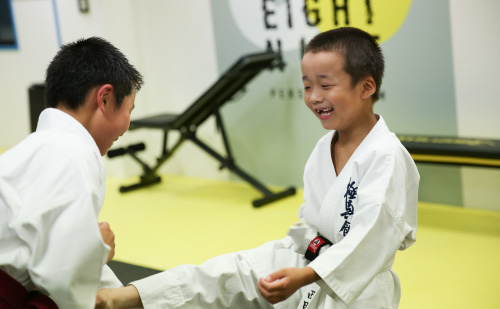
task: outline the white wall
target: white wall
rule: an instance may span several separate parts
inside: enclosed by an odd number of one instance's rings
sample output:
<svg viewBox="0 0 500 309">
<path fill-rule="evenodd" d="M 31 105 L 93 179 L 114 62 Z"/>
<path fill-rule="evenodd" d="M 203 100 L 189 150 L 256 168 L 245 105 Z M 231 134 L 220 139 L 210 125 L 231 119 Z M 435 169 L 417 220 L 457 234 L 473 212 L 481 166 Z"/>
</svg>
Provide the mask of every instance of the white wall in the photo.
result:
<svg viewBox="0 0 500 309">
<path fill-rule="evenodd" d="M 218 76 L 214 46 L 213 32 L 209 2 L 192 0 L 174 1 L 150 0 L 90 0 L 90 12 L 83 14 L 78 11 L 77 1 L 59 0 L 13 0 L 13 11 L 20 49 L 11 51 L 0 51 L 0 81 L 2 97 L 0 104 L 0 148 L 9 149 L 30 133 L 28 99 L 28 87 L 34 83 L 43 82 L 46 67 L 59 48 L 57 34 L 55 9 L 58 17 L 60 37 L 63 44 L 88 36 L 102 36 L 120 49 L 144 76 L 145 84 L 142 90 L 138 93 L 132 119 L 163 112 L 181 112 L 195 100 Z M 218 164 L 198 148 L 186 142 L 162 171 L 198 177 L 227 178 L 227 173 L 218 172 Z M 144 141 L 149 149 L 141 155 L 147 162 L 154 163 L 156 156 L 160 154 L 161 132 L 148 130 L 139 130 L 128 133 L 116 143 L 116 147 Z M 124 176 L 138 175 L 140 168 L 130 158 L 104 159 L 108 175 Z M 199 136 L 220 151 L 221 143 L 213 123 L 209 122 L 199 130 Z"/>
<path fill-rule="evenodd" d="M 61 0 L 12 0 L 19 50 L 0 50 L 0 148 L 10 148 L 29 134 L 28 88 L 31 84 L 43 81 L 46 67 L 59 48 L 58 44 L 53 4 L 57 6 L 62 43 L 67 43 L 81 37 L 96 35 L 102 36 L 116 45 L 143 74 L 146 84 L 137 97 L 133 118 L 165 112 L 180 112 L 192 103 L 218 76 L 215 53 L 210 2 L 194 0 L 171 1 L 159 0 L 90 0 L 90 13 L 82 14 L 78 11 L 77 1 Z M 500 2 L 496 0 L 469 1 L 461 0 L 450 0 L 450 6 L 458 127 L 459 136 L 500 139 L 500 106 L 495 92 L 500 84 L 499 76 L 500 68 L 500 42 L 497 38 L 500 30 L 500 19 L 496 18 L 496 13 L 500 11 Z M 464 201 L 467 206 L 499 209 L 500 191 L 497 187 L 500 171 L 489 169 L 463 168 Z M 217 163 L 198 148 L 187 142 L 162 171 L 189 176 L 226 179 L 228 174 L 219 172 Z M 145 140 L 148 149 L 143 155 L 148 162 L 154 162 L 154 158 L 160 153 L 160 132 L 148 130 L 130 131 L 117 142 L 117 147 Z M 109 176 L 137 175 L 141 170 L 130 158 L 119 158 L 114 160 L 104 159 Z M 221 150 L 221 144 L 212 122 L 201 128 L 200 137 Z"/>
<path fill-rule="evenodd" d="M 45 70 L 48 64 L 58 49 L 57 37 L 52 4 L 50 0 L 26 0 L 22 1 L 13 1 L 13 10 L 19 50 L 0 50 L 0 147 L 9 148 L 23 139 L 30 131 L 28 96 L 28 89 L 31 84 L 42 82 L 45 78 Z"/>
<path fill-rule="evenodd" d="M 458 127 L 459 136 L 468 137 L 490 138 L 500 140 L 500 100 L 497 92 L 500 87 L 500 41 L 498 37 L 500 30 L 500 20 L 497 15 L 500 10 L 500 1 L 494 0 L 469 1 L 464 0 L 452 0 L 450 6 L 454 72 Z M 472 168 L 462 168 L 463 195 L 464 205 L 470 207 L 495 209 L 500 210 L 500 169 Z"/>
<path fill-rule="evenodd" d="M 494 0 L 469 1 L 465 0 L 452 0 L 450 4 L 453 55 L 458 125 L 459 136 L 465 136 L 496 139 L 500 139 L 500 103 L 498 92 L 500 85 L 500 20 L 498 16 L 500 9 L 500 1 Z"/>
<path fill-rule="evenodd" d="M 144 105 L 144 109 L 134 117 L 164 113 L 179 113 L 183 111 L 199 97 L 218 77 L 210 5 L 209 1 L 186 0 L 180 1 L 164 1 L 160 0 L 146 1 L 137 0 L 133 2 L 137 25 L 135 41 L 140 51 L 140 61 L 145 78 L 146 84 L 143 91 L 145 96 L 144 100 L 135 105 Z M 186 175 L 198 177 L 227 179 L 228 175 L 219 171 L 216 161 L 187 141 L 165 165 L 162 171 L 181 175 Z M 146 140 L 149 150 L 145 155 L 149 162 L 154 162 L 154 157 L 160 154 L 162 132 L 148 130 L 131 131 L 128 138 L 135 141 Z M 209 121 L 198 130 L 198 137 L 219 150 L 221 149 L 221 142 L 215 128 L 213 121 Z M 172 145 L 178 136 L 173 133 L 169 138 Z"/>
</svg>

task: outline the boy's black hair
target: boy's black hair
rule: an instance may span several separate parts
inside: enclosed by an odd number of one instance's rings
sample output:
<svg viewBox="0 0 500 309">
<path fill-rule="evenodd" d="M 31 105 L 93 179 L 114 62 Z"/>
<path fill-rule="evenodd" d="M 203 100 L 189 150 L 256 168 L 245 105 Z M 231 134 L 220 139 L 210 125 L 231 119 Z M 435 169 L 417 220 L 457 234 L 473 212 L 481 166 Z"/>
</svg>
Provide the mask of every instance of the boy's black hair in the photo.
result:
<svg viewBox="0 0 500 309">
<path fill-rule="evenodd" d="M 76 110 L 84 104 L 87 94 L 92 88 L 106 84 L 112 84 L 116 102 L 116 107 L 121 107 L 124 97 L 131 94 L 134 86 L 138 92 L 143 84 L 142 75 L 130 64 L 125 56 L 115 47 L 104 39 L 97 37 L 90 37 L 62 46 L 48 67 L 46 74 L 46 107 L 56 107 L 59 103 L 72 110 Z"/>
<path fill-rule="evenodd" d="M 323 51 L 340 52 L 344 55 L 345 63 L 344 70 L 351 76 L 353 88 L 363 77 L 371 76 L 374 80 L 376 84 L 376 90 L 372 97 L 372 102 L 376 102 L 379 98 L 381 85 L 384 72 L 384 58 L 381 49 L 371 35 L 364 31 L 353 27 L 343 27 L 323 32 L 317 35 L 308 43 L 304 49 L 304 54 L 310 52 L 314 53 Z"/>
</svg>

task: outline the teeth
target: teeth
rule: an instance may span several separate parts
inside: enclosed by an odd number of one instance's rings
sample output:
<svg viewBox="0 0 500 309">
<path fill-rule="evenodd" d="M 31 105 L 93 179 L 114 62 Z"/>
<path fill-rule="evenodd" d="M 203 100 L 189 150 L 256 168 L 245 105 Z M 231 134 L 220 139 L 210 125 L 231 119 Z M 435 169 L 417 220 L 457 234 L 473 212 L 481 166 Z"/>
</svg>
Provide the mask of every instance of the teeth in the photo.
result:
<svg viewBox="0 0 500 309">
<path fill-rule="evenodd" d="M 320 114 L 328 114 L 332 112 L 333 110 L 333 108 L 329 108 L 331 109 L 320 109 L 316 111 Z"/>
</svg>

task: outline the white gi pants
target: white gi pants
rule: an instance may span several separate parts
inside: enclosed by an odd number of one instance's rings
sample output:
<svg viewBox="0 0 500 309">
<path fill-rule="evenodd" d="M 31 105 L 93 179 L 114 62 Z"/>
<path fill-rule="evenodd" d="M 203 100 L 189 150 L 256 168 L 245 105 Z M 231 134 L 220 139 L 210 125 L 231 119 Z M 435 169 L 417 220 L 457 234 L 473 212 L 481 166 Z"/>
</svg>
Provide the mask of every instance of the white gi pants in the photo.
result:
<svg viewBox="0 0 500 309">
<path fill-rule="evenodd" d="M 182 265 L 152 276 L 130 283 L 138 289 L 143 304 L 145 309 L 174 308 L 207 309 L 211 308 L 216 309 L 224 308 L 241 309 L 271 308 L 288 309 L 313 309 L 317 308 L 340 309 L 347 308 L 346 304 L 338 297 L 331 298 L 315 283 L 303 287 L 297 291 L 286 300 L 275 305 L 268 303 L 260 294 L 257 287 L 257 280 L 285 267 L 305 267 L 310 262 L 304 256 L 295 252 L 292 238 L 288 236 L 282 239 L 271 241 L 257 248 L 221 255 L 208 260 L 199 266 L 193 265 Z M 395 286 L 399 287 L 399 281 L 393 281 L 393 274 L 391 269 L 378 274 L 350 309 L 383 308 L 391 308 L 393 291 Z M 384 290 L 389 293 L 380 293 L 380 287 Z M 388 286 L 385 282 L 395 282 Z M 373 297 L 386 299 L 373 300 Z"/>
<path fill-rule="evenodd" d="M 280 240 L 272 241 L 253 249 L 217 256 L 205 262 L 199 266 L 191 265 L 182 265 L 152 276 L 132 283 L 139 291 L 144 308 L 264 308 L 296 308 L 302 295 L 299 291 L 285 301 L 274 306 L 267 302 L 260 294 L 257 288 L 257 282 L 259 278 L 264 277 L 284 267 L 305 267 L 308 261 L 301 255 L 294 252 L 292 239 L 288 236 Z"/>
</svg>

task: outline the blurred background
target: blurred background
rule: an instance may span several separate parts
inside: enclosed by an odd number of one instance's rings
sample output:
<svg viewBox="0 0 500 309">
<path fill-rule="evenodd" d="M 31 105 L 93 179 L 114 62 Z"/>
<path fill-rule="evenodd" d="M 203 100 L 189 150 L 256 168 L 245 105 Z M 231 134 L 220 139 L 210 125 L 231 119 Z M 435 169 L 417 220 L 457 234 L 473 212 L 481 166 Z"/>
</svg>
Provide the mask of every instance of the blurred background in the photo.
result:
<svg viewBox="0 0 500 309">
<path fill-rule="evenodd" d="M 496 15 L 500 10 L 500 2 L 495 0 L 465 1 L 400 0 L 346 1 L 315 0 L 213 1 L 186 0 L 180 1 L 154 0 L 1 0 L 0 94 L 0 149 L 8 149 L 30 134 L 28 87 L 43 82 L 46 67 L 61 45 L 87 36 L 101 36 L 115 44 L 144 75 L 146 84 L 137 97 L 133 119 L 165 112 L 182 112 L 199 96 L 234 62 L 242 55 L 271 48 L 282 53 L 286 66 L 283 70 L 267 71 L 246 87 L 246 93 L 221 109 L 234 154 L 240 165 L 267 184 L 301 186 L 303 167 L 312 148 L 324 131 L 303 103 L 300 64 L 302 46 L 318 32 L 346 25 L 360 27 L 378 38 L 386 58 L 386 71 L 382 87 L 383 97 L 375 106 L 375 112 L 382 114 L 392 131 L 399 134 L 500 139 L 500 107 L 496 93 L 500 78 L 500 42 L 497 38 L 500 22 Z M 457 167 L 420 164 L 419 168 L 422 178 L 420 200 L 475 208 L 500 209 L 500 170 L 487 168 Z M 218 170 L 218 163 L 188 142 L 162 169 L 164 173 L 213 179 L 232 179 L 231 174 Z M 161 132 L 137 130 L 129 133 L 117 142 L 116 146 L 145 141 L 147 149 L 142 155 L 151 163 L 160 152 Z M 140 174 L 139 166 L 129 158 L 111 161 L 105 158 L 108 175 L 122 177 Z M 218 149 L 223 147 L 214 123 L 209 121 L 198 132 L 200 138 Z"/>
<path fill-rule="evenodd" d="M 113 267 L 124 283 L 184 263 L 198 264 L 215 255 L 254 247 L 268 240 L 283 237 L 297 219 L 297 211 L 302 201 L 302 174 L 305 163 L 316 142 L 326 132 L 304 104 L 300 67 L 303 46 L 318 32 L 342 26 L 354 26 L 366 30 L 378 40 L 387 60 L 381 98 L 374 106 L 394 133 L 405 135 L 450 137 L 452 142 L 474 145 L 500 139 L 500 104 L 496 91 L 500 84 L 500 18 L 500 0 L 251 0 L 0 0 L 0 153 L 16 145 L 31 132 L 29 87 L 44 82 L 46 68 L 61 45 L 89 36 L 101 36 L 119 48 L 144 76 L 145 85 L 137 95 L 132 119 L 166 113 L 182 113 L 201 95 L 242 55 L 271 49 L 280 53 L 286 67 L 263 71 L 221 110 L 234 156 L 240 167 L 273 189 L 292 185 L 298 188 L 298 194 L 258 209 L 251 207 L 251 200 L 257 198 L 255 190 L 226 170 L 219 170 L 220 163 L 191 143 L 185 143 L 161 168 L 162 184 L 125 194 L 117 193 L 120 185 L 134 180 L 143 170 L 130 156 L 113 159 L 103 157 L 108 177 L 106 202 L 99 219 L 110 222 L 117 237 L 117 251 Z M 402 308 L 499 308 L 500 300 L 496 292 L 500 283 L 500 168 L 417 163 L 420 174 L 418 242 L 398 256 L 394 267 L 403 282 Z M 162 131 L 141 129 L 128 132 L 114 144 L 117 148 L 144 141 L 147 149 L 139 154 L 148 164 L 153 164 L 162 151 Z M 223 153 L 223 142 L 212 117 L 197 130 L 197 137 Z"/>
</svg>

